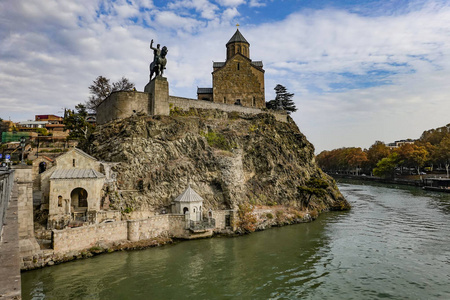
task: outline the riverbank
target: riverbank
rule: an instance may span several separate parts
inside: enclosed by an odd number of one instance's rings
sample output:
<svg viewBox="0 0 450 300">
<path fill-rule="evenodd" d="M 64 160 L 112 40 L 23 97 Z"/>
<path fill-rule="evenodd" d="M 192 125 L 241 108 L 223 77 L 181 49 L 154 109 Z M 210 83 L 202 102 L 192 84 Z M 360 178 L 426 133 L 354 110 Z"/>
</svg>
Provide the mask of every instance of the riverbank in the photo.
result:
<svg viewBox="0 0 450 300">
<path fill-rule="evenodd" d="M 97 255 L 119 251 L 139 250 L 171 244 L 175 242 L 185 241 L 190 239 L 183 239 L 165 234 L 152 238 L 138 241 L 122 240 L 106 242 L 102 241 L 96 243 L 87 248 L 82 249 L 59 252 L 52 249 L 44 249 L 32 255 L 28 256 L 22 258 L 21 271 L 27 271 L 55 265 L 71 261 L 93 257 Z M 251 233 L 255 231 L 262 231 L 270 228 L 310 222 L 316 219 L 324 210 L 320 211 L 316 209 L 309 211 L 298 210 L 290 207 L 278 206 L 255 206 L 242 214 L 240 220 L 233 224 L 234 231 L 231 227 L 223 230 L 215 230 L 211 236 L 206 236 L 202 238 L 217 237 L 236 237 Z M 94 228 L 97 225 L 89 225 Z M 78 230 L 76 228 L 69 230 Z"/>
<path fill-rule="evenodd" d="M 379 178 L 381 177 L 369 176 L 354 175 L 346 174 L 337 174 L 329 173 L 327 174 L 335 179 L 349 179 L 374 182 L 389 184 L 394 184 L 411 186 L 422 187 L 425 185 L 425 181 L 423 179 L 421 180 L 415 180 L 399 178 L 389 179 Z"/>
</svg>

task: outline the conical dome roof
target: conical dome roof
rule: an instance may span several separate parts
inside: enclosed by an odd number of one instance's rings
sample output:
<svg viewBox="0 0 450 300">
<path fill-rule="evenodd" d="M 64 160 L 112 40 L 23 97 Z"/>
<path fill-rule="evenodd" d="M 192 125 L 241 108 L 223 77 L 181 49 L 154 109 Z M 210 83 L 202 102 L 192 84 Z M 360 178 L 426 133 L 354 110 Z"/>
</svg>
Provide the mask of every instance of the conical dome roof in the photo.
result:
<svg viewBox="0 0 450 300">
<path fill-rule="evenodd" d="M 174 201 L 177 202 L 202 202 L 203 200 L 203 198 L 193 190 L 189 184 L 188 186 L 183 193 L 178 196 Z"/>
<path fill-rule="evenodd" d="M 238 28 L 235 33 L 232 37 L 228 42 L 226 45 L 230 45 L 228 44 L 238 42 L 243 42 L 249 44 L 242 34 L 240 32 Z"/>
</svg>

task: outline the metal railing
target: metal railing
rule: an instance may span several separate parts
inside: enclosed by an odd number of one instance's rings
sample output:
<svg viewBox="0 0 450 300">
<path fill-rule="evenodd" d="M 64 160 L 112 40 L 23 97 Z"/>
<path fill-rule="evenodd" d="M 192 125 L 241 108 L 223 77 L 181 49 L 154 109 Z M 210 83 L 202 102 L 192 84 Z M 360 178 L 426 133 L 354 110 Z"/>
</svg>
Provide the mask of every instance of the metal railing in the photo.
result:
<svg viewBox="0 0 450 300">
<path fill-rule="evenodd" d="M 196 221 L 190 220 L 190 224 L 189 229 L 195 231 L 203 230 L 214 229 L 215 227 L 215 219 L 211 218 L 207 219 L 205 219 L 201 221 Z"/>
</svg>

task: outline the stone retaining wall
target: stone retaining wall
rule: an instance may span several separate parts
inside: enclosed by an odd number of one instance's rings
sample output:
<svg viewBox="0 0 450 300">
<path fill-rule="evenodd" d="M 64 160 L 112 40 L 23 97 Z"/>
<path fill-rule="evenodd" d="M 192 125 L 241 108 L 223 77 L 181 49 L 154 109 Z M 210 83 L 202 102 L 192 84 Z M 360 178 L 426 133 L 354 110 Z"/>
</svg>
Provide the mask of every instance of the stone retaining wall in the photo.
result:
<svg viewBox="0 0 450 300">
<path fill-rule="evenodd" d="M 127 240 L 128 236 L 128 230 L 127 221 L 118 221 L 120 222 L 115 222 L 78 227 L 79 228 L 68 228 L 61 230 L 53 230 L 52 232 L 53 248 L 55 253 L 79 250 L 88 249 L 94 246 L 99 242 L 113 242 L 123 240 Z"/>
</svg>

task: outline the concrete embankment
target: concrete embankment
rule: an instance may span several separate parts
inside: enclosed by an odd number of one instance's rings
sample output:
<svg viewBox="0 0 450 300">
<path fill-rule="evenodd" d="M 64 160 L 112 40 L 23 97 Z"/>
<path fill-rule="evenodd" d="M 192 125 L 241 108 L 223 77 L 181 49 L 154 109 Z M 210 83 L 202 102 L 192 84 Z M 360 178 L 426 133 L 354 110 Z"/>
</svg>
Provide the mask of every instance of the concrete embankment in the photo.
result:
<svg viewBox="0 0 450 300">
<path fill-rule="evenodd" d="M 345 174 L 340 174 L 326 173 L 336 179 L 342 178 L 345 179 L 359 180 L 366 181 L 376 182 L 388 184 L 397 184 L 404 185 L 421 187 L 424 186 L 424 182 L 421 180 L 412 180 L 396 178 L 392 179 L 384 179 L 379 177 L 371 176 L 364 176 Z"/>
<path fill-rule="evenodd" d="M 0 173 L 1 196 L 0 200 L 1 210 L 1 223 L 0 262 L 0 299 L 21 299 L 20 253 L 19 244 L 18 200 L 18 191 L 12 187 L 14 172 L 12 171 Z"/>
</svg>

